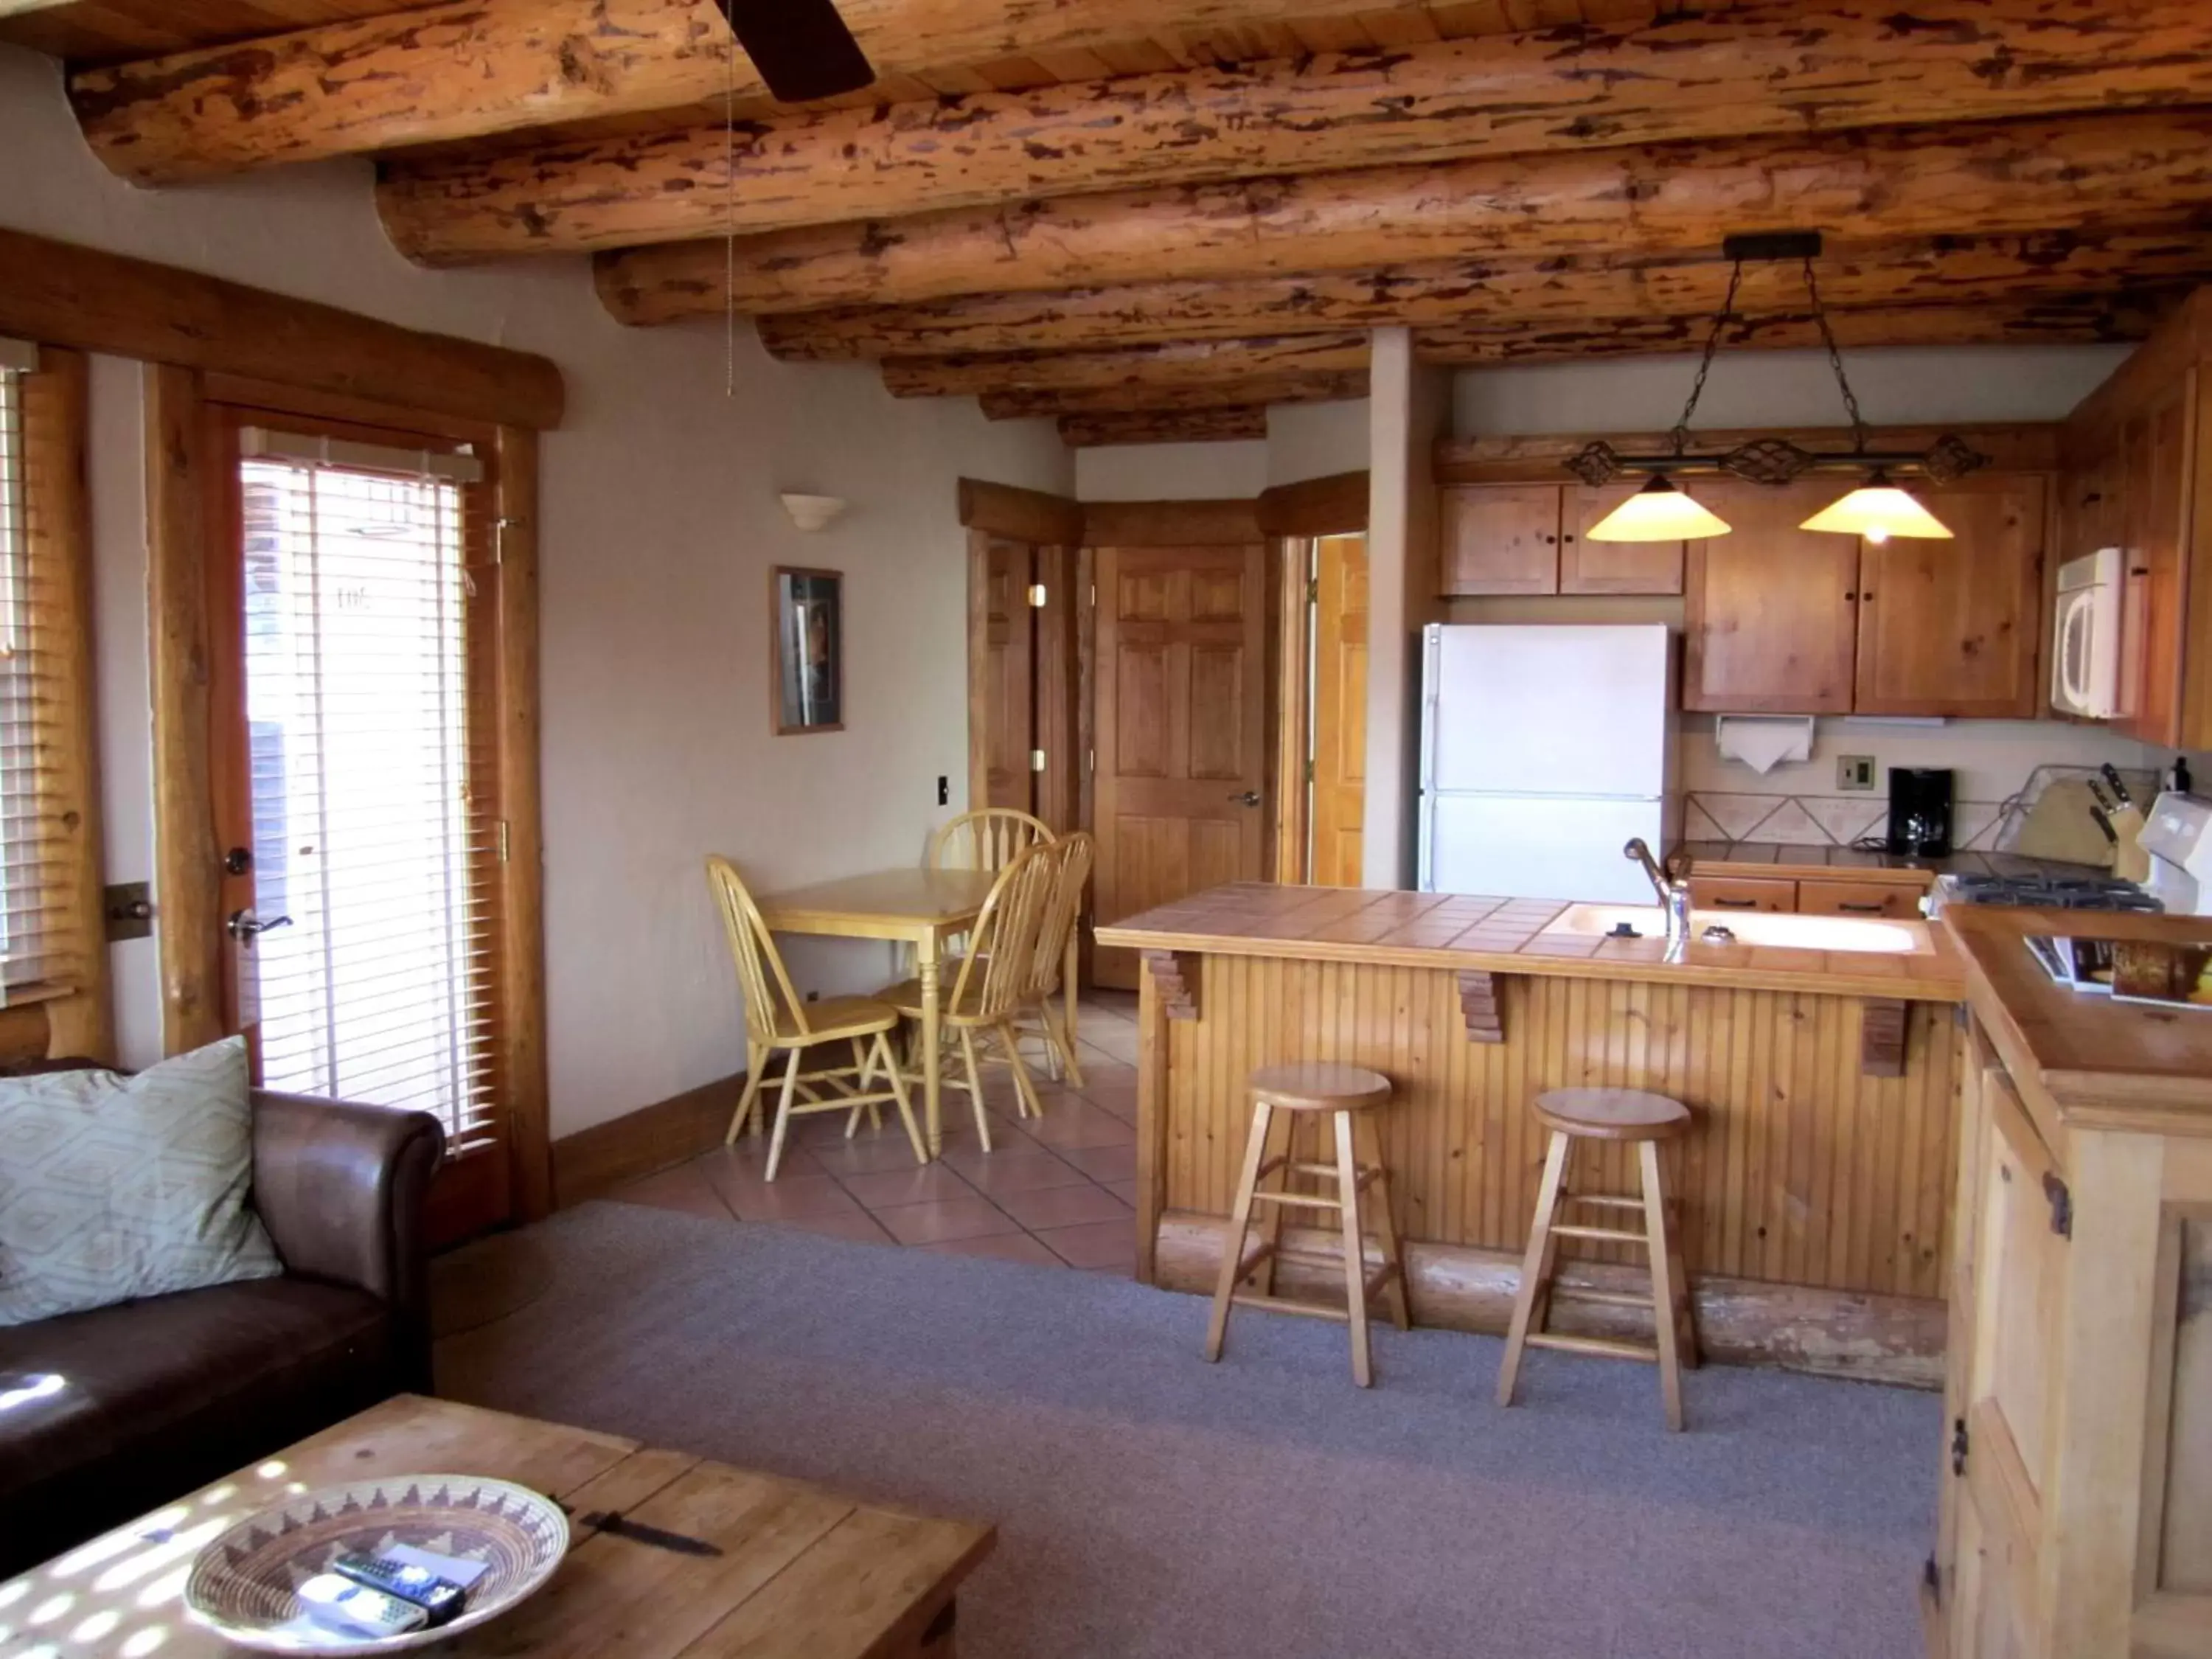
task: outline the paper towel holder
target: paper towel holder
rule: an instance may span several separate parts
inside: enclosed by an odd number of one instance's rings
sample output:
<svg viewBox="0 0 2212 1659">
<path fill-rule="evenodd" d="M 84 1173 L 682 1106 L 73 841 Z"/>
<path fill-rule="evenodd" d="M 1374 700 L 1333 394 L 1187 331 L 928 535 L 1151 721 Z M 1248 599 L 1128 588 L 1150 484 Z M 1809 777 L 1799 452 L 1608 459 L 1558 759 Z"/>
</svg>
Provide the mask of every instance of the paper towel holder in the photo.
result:
<svg viewBox="0 0 2212 1659">
<path fill-rule="evenodd" d="M 1780 764 L 1810 760 L 1816 726 L 1813 716 L 1750 716 L 1722 714 L 1715 721 L 1716 748 L 1722 758 L 1741 762 L 1762 775 Z"/>
</svg>

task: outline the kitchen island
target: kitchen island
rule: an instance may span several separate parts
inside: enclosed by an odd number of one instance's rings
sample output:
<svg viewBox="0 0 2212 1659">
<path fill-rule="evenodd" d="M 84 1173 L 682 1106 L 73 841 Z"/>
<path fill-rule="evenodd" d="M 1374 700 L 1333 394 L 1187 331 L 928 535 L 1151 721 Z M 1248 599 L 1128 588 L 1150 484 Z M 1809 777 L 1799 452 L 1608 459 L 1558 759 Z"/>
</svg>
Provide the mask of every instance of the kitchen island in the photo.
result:
<svg viewBox="0 0 2212 1659">
<path fill-rule="evenodd" d="M 1601 925 L 1627 912 L 1537 901 L 1239 884 L 1201 893 L 1098 930 L 1099 942 L 1140 951 L 1139 1274 L 1176 1289 L 1207 1290 L 1217 1267 L 1249 1115 L 1243 1080 L 1259 1064 L 1304 1060 L 1343 1060 L 1385 1072 L 1399 1092 L 1381 1119 L 1418 1322 L 1493 1332 L 1505 1329 L 1545 1148 L 1528 1105 L 1541 1090 L 1583 1084 L 1648 1088 L 1687 1102 L 1698 1124 L 1663 1153 L 1708 1356 L 1937 1387 L 1942 1379 L 1946 1224 L 1955 1163 L 1962 965 L 1947 938 L 1920 922 L 1849 923 L 1816 917 L 1713 918 L 1814 945 L 1694 942 L 1672 962 L 1661 939 L 1606 937 Z M 1563 1328 L 1636 1334 L 1638 1311 L 1580 1302 L 1559 1307 Z M 1573 1273 L 1593 1288 L 1631 1288 L 1642 1277 L 1612 1246 Z M 1868 929 L 1883 930 L 1886 951 L 1822 948 Z M 1597 1175 L 1616 1191 L 1636 1190 L 1625 1160 Z M 1292 1243 L 1325 1256 L 1329 1241 L 1318 1232 Z"/>
</svg>

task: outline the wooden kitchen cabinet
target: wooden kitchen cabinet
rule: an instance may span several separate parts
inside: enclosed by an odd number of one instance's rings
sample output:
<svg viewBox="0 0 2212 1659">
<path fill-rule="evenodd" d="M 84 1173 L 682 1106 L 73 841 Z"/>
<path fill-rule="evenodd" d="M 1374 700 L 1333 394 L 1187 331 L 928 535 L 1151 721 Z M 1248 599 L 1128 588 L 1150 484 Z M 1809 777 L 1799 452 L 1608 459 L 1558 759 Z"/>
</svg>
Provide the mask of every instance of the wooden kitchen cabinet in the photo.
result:
<svg viewBox="0 0 2212 1659">
<path fill-rule="evenodd" d="M 2121 477 L 2120 525 L 2124 563 L 2120 697 L 2123 727 L 2142 742 L 2170 746 L 2180 743 L 2181 673 L 2185 620 L 2182 588 L 2190 416 L 2195 404 L 2198 371 L 2192 366 L 2180 374 L 2161 395 L 2124 424 L 2116 467 Z"/>
<path fill-rule="evenodd" d="M 1588 532 L 1644 486 L 1641 478 L 1601 487 L 1568 486 L 1562 494 L 1566 524 L 1561 546 L 1559 590 L 1562 594 L 1678 595 L 1683 592 L 1686 546 L 1681 542 L 1638 543 L 1592 541 Z"/>
<path fill-rule="evenodd" d="M 1852 711 L 1859 544 L 1852 538 L 1801 530 L 1798 526 L 1839 494 L 1831 477 L 1773 488 L 1726 478 L 1693 481 L 1688 491 L 1731 526 L 1731 534 L 1687 544 L 1684 706 L 1693 712 L 1844 714 Z"/>
<path fill-rule="evenodd" d="M 1691 876 L 1691 904 L 1693 909 L 1721 909 L 1786 913 L 1797 909 L 1797 884 L 1786 878 L 1699 876 Z"/>
<path fill-rule="evenodd" d="M 1960 1081 L 1960 1158 L 1949 1243 L 1949 1334 L 1937 1538 L 1924 1585 L 1939 1651 L 1954 1659 L 2146 1659 L 2212 1652 L 2212 1030 L 2195 1020 L 2067 993 L 2027 960 L 2017 913 L 1980 912 L 1947 920 L 1969 958 L 1973 1028 Z M 2128 917 L 2104 924 L 2121 936 L 2179 939 L 2203 929 L 2187 919 Z"/>
<path fill-rule="evenodd" d="M 1852 708 L 1860 714 L 2032 720 L 2039 708 L 2045 479 L 2039 475 L 1968 479 L 1948 487 L 1918 487 L 1913 491 L 1954 533 L 1952 540 L 1903 538 L 1859 548 L 1856 653 Z"/>
<path fill-rule="evenodd" d="M 1554 483 L 1454 486 L 1444 489 L 1441 539 L 1443 560 L 1442 592 L 1447 597 L 1556 593 L 1559 590 L 1559 552 L 1564 487 Z"/>
<path fill-rule="evenodd" d="M 1925 879 L 1876 880 L 1875 879 L 1800 880 L 1796 883 L 1796 908 L 1799 914 L 1897 920 L 1919 920 L 1929 885 Z"/>
<path fill-rule="evenodd" d="M 1484 484 L 1447 487 L 1443 493 L 1441 593 L 1449 598 L 1513 595 L 1672 595 L 1682 592 L 1684 550 L 1681 543 L 1642 544 L 1591 542 L 1587 532 L 1644 483 L 1640 479 L 1595 488 L 1576 484 Z"/>
</svg>

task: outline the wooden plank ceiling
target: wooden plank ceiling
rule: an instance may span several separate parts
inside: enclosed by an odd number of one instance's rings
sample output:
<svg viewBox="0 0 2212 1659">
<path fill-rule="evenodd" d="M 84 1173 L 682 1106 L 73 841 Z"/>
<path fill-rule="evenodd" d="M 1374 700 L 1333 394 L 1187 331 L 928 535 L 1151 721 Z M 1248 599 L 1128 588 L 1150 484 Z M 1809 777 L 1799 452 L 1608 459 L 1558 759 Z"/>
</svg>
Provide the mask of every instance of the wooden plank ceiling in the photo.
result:
<svg viewBox="0 0 2212 1659">
<path fill-rule="evenodd" d="M 896 396 L 978 395 L 994 416 L 1057 416 L 1073 443 L 1251 434 L 1268 403 L 1357 396 L 1365 385 L 1367 330 L 1403 324 L 1431 361 L 1491 364 L 1693 349 L 1728 285 L 1719 244 L 1732 232 L 1806 228 L 1829 239 L 1817 270 L 1845 346 L 2136 339 L 2212 264 L 2212 3 L 2182 0 L 1459 0 L 1353 6 L 1342 0 L 842 0 L 881 78 L 866 94 L 812 106 L 773 105 L 705 0 L 1 0 L 0 37 L 64 57 L 87 142 L 118 174 L 150 186 L 347 154 L 379 158 L 378 205 L 397 246 L 426 265 L 589 252 L 608 308 L 640 327 L 744 311 L 779 357 L 878 360 Z M 1796 347 L 1817 338 L 1797 269 L 1751 270 L 1730 344 Z"/>
</svg>

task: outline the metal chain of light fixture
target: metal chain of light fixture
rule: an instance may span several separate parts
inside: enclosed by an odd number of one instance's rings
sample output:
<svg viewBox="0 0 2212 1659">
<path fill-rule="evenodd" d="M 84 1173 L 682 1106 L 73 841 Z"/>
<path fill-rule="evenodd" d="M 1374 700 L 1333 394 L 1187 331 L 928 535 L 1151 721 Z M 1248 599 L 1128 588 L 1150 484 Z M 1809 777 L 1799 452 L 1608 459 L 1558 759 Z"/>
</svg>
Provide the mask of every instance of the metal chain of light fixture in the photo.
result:
<svg viewBox="0 0 2212 1659">
<path fill-rule="evenodd" d="M 1803 261 L 1802 272 L 1811 308 L 1848 414 L 1853 436 L 1855 454 L 1863 454 L 1867 448 L 1868 428 L 1844 368 L 1840 349 L 1819 292 L 1814 262 L 1809 257 Z"/>
<path fill-rule="evenodd" d="M 1743 260 L 1734 261 L 1728 286 L 1722 307 L 1709 330 L 1690 393 L 1681 415 L 1670 434 L 1674 453 L 1679 458 L 1686 452 L 1692 421 L 1705 389 L 1726 325 L 1732 318 L 1742 275 Z"/>
</svg>

